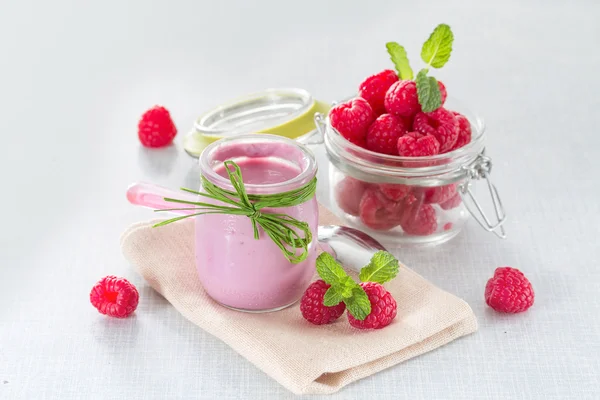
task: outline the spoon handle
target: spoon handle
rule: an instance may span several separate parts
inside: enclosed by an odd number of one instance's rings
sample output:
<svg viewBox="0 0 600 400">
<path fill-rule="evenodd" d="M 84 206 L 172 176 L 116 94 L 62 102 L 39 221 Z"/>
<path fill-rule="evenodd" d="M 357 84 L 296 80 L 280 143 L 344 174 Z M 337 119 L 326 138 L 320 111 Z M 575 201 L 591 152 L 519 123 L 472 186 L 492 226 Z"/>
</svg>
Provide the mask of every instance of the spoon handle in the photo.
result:
<svg viewBox="0 0 600 400">
<path fill-rule="evenodd" d="M 136 182 L 129 186 L 126 194 L 128 201 L 132 204 L 154 209 L 164 209 L 177 208 L 177 204 L 165 201 L 164 198 L 166 197 L 182 199 L 192 201 L 197 201 L 196 196 L 190 194 L 172 190 L 158 185 L 142 182 Z M 170 211 L 173 213 L 181 215 L 192 214 L 194 211 Z"/>
</svg>

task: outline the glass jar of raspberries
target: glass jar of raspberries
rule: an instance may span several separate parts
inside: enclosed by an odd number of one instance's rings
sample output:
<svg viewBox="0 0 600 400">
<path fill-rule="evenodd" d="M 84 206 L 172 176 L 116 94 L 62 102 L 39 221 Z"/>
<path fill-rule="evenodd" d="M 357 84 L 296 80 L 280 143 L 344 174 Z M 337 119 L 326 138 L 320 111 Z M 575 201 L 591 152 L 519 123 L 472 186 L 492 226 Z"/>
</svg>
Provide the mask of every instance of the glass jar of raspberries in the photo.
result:
<svg viewBox="0 0 600 400">
<path fill-rule="evenodd" d="M 361 85 L 360 97 L 335 105 L 327 115 L 315 114 L 315 122 L 324 141 L 330 165 L 330 201 L 334 212 L 348 224 L 366 232 L 387 243 L 400 244 L 439 244 L 451 239 L 459 233 L 470 214 L 487 230 L 505 238 L 504 228 L 505 214 L 496 189 L 489 179 L 491 160 L 485 154 L 485 128 L 482 120 L 455 100 L 447 97 L 445 87 L 439 82 L 443 105 L 431 112 L 423 112 L 417 100 L 413 81 L 398 81 L 393 71 L 385 71 L 373 77 L 388 77 L 392 82 L 378 103 L 363 89 L 371 77 Z M 493 221 L 487 216 L 473 194 L 473 180 L 486 179 L 496 214 Z"/>
</svg>

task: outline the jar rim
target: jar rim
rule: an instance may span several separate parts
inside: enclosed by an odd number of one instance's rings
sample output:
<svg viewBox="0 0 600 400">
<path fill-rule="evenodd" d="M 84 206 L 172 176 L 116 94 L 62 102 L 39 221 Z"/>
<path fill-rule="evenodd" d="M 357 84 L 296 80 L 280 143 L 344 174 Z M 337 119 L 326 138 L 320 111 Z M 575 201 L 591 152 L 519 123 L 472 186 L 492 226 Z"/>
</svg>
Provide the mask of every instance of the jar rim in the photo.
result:
<svg viewBox="0 0 600 400">
<path fill-rule="evenodd" d="M 431 156 L 415 157 L 398 156 L 379 153 L 366 149 L 348 141 L 331 125 L 329 113 L 326 118 L 325 143 L 329 150 L 332 145 L 342 157 L 362 166 L 390 172 L 400 173 L 410 176 L 422 176 L 443 173 L 461 166 L 475 158 L 483 149 L 486 136 L 486 129 L 484 120 L 477 114 L 473 112 L 456 99 L 449 96 L 446 103 L 452 103 L 452 110 L 459 108 L 457 111 L 464 115 L 470 121 L 472 132 L 472 138 L 470 142 L 461 148 L 449 152 Z M 414 163 L 428 164 L 425 166 L 408 166 L 400 167 L 404 163 L 410 165 Z"/>
<path fill-rule="evenodd" d="M 200 156 L 198 160 L 202 175 L 207 179 L 218 186 L 230 190 L 234 189 L 229 179 L 217 173 L 213 167 L 213 157 L 216 152 L 223 150 L 230 146 L 246 145 L 265 143 L 281 144 L 297 150 L 298 166 L 301 170 L 297 175 L 290 179 L 281 182 L 265 184 L 259 184 L 243 183 L 248 193 L 256 194 L 268 192 L 278 193 L 292 190 L 307 183 L 315 177 L 317 173 L 317 162 L 315 156 L 307 147 L 300 143 L 291 139 L 272 134 L 250 133 L 221 139 L 214 142 L 207 146 Z M 294 155 L 288 153 L 285 158 L 289 160 Z"/>
</svg>

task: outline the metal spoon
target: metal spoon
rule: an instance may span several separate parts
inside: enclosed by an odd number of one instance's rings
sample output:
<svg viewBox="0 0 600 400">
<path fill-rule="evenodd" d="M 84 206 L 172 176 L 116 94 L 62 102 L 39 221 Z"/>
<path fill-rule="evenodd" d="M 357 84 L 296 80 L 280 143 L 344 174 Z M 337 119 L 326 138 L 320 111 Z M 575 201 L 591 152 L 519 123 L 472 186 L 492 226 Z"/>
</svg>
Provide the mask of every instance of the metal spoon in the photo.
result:
<svg viewBox="0 0 600 400">
<path fill-rule="evenodd" d="M 386 250 L 384 246 L 366 233 L 350 227 L 333 225 L 318 226 L 317 240 L 322 250 L 329 253 L 343 265 L 358 272 L 364 266 L 368 264 L 373 254 L 380 250 Z M 127 199 L 132 204 L 154 209 L 166 209 L 173 208 L 173 204 L 165 201 L 163 197 L 180 198 L 185 198 L 196 202 L 196 198 L 192 195 L 178 192 L 153 184 L 139 182 L 130 185 L 127 191 Z M 190 214 L 194 211 L 170 211 L 179 214 Z"/>
</svg>

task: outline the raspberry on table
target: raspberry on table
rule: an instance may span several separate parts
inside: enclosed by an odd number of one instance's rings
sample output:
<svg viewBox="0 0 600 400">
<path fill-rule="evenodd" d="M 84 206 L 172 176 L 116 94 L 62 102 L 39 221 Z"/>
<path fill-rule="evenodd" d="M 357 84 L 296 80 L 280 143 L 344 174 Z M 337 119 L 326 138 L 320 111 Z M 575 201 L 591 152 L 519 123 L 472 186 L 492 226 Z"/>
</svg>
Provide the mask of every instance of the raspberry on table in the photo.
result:
<svg viewBox="0 0 600 400">
<path fill-rule="evenodd" d="M 113 317 L 124 318 L 132 314 L 137 307 L 139 300 L 139 294 L 134 285 L 124 278 L 108 275 L 95 284 L 90 293 L 90 300 L 93 306 L 101 313 Z"/>
<path fill-rule="evenodd" d="M 357 320 L 349 313 L 347 314 L 350 325 L 359 329 L 380 329 L 389 325 L 397 315 L 397 303 L 393 297 L 381 284 L 373 282 L 364 282 L 360 284 L 368 296 L 371 306 L 371 313 L 363 320 Z"/>
<path fill-rule="evenodd" d="M 337 183 L 335 190 L 335 198 L 338 206 L 345 212 L 353 216 L 358 216 L 360 203 L 365 190 L 369 187 L 368 183 L 361 181 L 350 176 L 346 176 L 344 179 Z"/>
<path fill-rule="evenodd" d="M 396 72 L 388 69 L 367 78 L 360 85 L 358 94 L 370 104 L 376 116 L 385 113 L 384 99 L 387 91 L 393 84 L 399 80 L 398 76 Z"/>
<path fill-rule="evenodd" d="M 166 146 L 172 142 L 177 133 L 177 130 L 171 118 L 169 111 L 165 108 L 161 106 L 156 106 L 144 112 L 138 124 L 138 137 L 143 146 L 154 148 L 162 147 Z"/>
<path fill-rule="evenodd" d="M 344 312 L 346 307 L 343 302 L 331 307 L 325 306 L 323 303 L 324 296 L 330 285 L 322 280 L 317 280 L 310 285 L 306 290 L 300 302 L 300 309 L 303 316 L 306 320 L 316 325 L 328 324 L 339 318 Z"/>
<path fill-rule="evenodd" d="M 450 199 L 456 194 L 457 188 L 457 183 L 431 188 L 425 190 L 424 202 L 428 204 L 440 204 L 445 202 Z"/>
<path fill-rule="evenodd" d="M 493 309 L 499 312 L 506 313 L 516 313 L 523 312 L 530 308 L 533 304 L 535 295 L 530 281 L 526 278 L 522 272 L 517 269 L 509 267 L 500 267 L 495 270 L 494 275 L 486 284 L 484 297 L 487 304 Z"/>
<path fill-rule="evenodd" d="M 412 188 L 410 186 L 401 184 L 380 184 L 379 189 L 387 198 L 393 201 L 397 202 L 405 198 L 410 192 Z"/>
<path fill-rule="evenodd" d="M 409 80 L 405 80 L 403 81 L 399 81 L 393 84 L 387 91 L 384 102 L 387 112 L 403 117 L 409 117 L 414 115 L 421 110 L 421 107 L 418 100 L 417 90 L 415 81 Z"/>
<path fill-rule="evenodd" d="M 470 142 L 472 137 L 472 132 L 471 125 L 469 121 L 466 117 L 461 114 L 457 112 L 453 112 L 454 115 L 458 122 L 459 126 L 459 132 L 457 140 L 455 144 L 451 150 L 455 150 L 464 146 Z"/>
<path fill-rule="evenodd" d="M 399 224 L 399 219 L 401 208 L 401 204 L 390 200 L 383 195 L 376 187 L 371 187 L 366 190 L 361 200 L 359 208 L 359 213 L 360 219 L 363 224 L 371 229 L 385 231 L 393 228 Z"/>
<path fill-rule="evenodd" d="M 397 143 L 398 153 L 400 156 L 411 157 L 417 157 L 430 156 L 438 154 L 440 149 L 440 144 L 434 136 L 430 135 L 423 135 L 417 132 L 410 132 L 399 138 Z"/>
<path fill-rule="evenodd" d="M 373 110 L 367 101 L 361 98 L 356 98 L 347 102 L 339 104 L 332 108 L 329 112 L 329 116 L 331 124 L 343 137 L 355 144 L 362 146 L 366 138 L 367 131 L 374 118 Z"/>
<path fill-rule="evenodd" d="M 397 142 L 400 137 L 407 133 L 407 129 L 404 120 L 397 116 L 390 114 L 383 114 L 377 118 L 369 128 L 366 139 L 367 149 L 379 153 L 391 155 L 398 155 L 398 151 Z"/>
<path fill-rule="evenodd" d="M 423 134 L 435 136 L 440 145 L 439 153 L 444 153 L 452 149 L 458 139 L 459 131 L 459 123 L 458 121 L 452 112 L 441 107 L 434 111 L 427 113 L 419 112 L 415 117 L 413 124 L 413 129 Z"/>
<path fill-rule="evenodd" d="M 459 193 L 457 192 L 456 194 L 449 199 L 444 202 L 440 203 L 440 207 L 444 210 L 449 210 L 457 207 L 462 203 L 462 199 Z"/>
<path fill-rule="evenodd" d="M 402 217 L 400 219 L 400 225 L 404 232 L 411 235 L 422 236 L 426 236 L 434 233 L 437 229 L 437 221 L 435 209 L 429 204 L 423 204 L 421 199 L 417 198 L 414 194 L 410 194 L 405 200 L 405 205 L 403 209 Z"/>
</svg>

